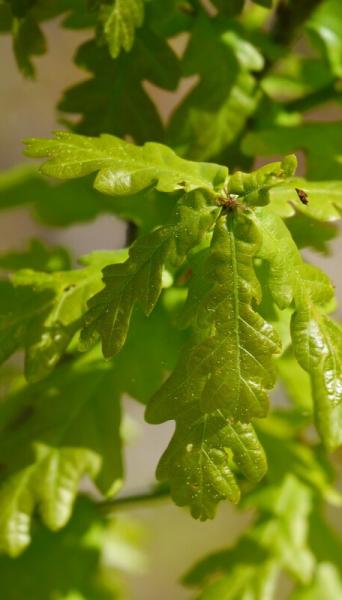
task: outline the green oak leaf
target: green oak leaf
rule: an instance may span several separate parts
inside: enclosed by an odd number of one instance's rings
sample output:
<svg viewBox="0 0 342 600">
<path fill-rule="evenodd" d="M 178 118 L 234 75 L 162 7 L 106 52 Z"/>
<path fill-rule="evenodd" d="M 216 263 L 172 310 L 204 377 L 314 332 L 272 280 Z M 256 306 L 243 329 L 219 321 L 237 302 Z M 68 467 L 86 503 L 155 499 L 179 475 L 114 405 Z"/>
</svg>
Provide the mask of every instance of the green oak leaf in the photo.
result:
<svg viewBox="0 0 342 600">
<path fill-rule="evenodd" d="M 267 208 L 257 210 L 257 218 L 263 230 L 263 244 L 259 255 L 270 264 L 269 285 L 274 300 L 279 307 L 283 309 L 294 303 L 295 309 L 292 319 L 291 326 L 294 353 L 300 365 L 310 375 L 314 407 L 316 426 L 324 442 L 329 449 L 334 449 L 341 444 L 342 394 L 342 361 L 341 328 L 324 313 L 324 309 L 333 298 L 333 288 L 327 276 L 317 268 L 303 262 L 299 252 L 285 225 L 278 216 Z"/>
<path fill-rule="evenodd" d="M 144 4 L 145 0 L 112 0 L 112 3 L 101 2 L 98 9 L 99 13 L 99 20 L 101 24 L 103 35 L 108 45 L 112 58 L 117 58 L 123 48 L 127 52 L 131 51 L 134 41 L 135 30 L 142 25 L 144 17 Z"/>
<path fill-rule="evenodd" d="M 309 181 L 303 178 L 293 178 L 281 183 L 270 191 L 270 201 L 272 210 L 284 218 L 293 216 L 297 212 L 304 216 L 308 217 L 317 221 L 328 222 L 332 222 L 339 219 L 342 213 L 342 185 L 341 181 Z M 307 204 L 303 204 L 298 195 L 296 188 L 305 192 L 307 196 Z"/>
<path fill-rule="evenodd" d="M 265 467 L 262 449 L 248 421 L 255 416 L 265 416 L 268 407 L 267 390 L 274 385 L 274 374 L 271 361 L 272 354 L 279 352 L 279 341 L 271 326 L 253 309 L 252 302 L 260 300 L 260 288 L 254 272 L 252 260 L 260 245 L 260 234 L 251 217 L 243 214 L 219 218 L 217 223 L 209 251 L 205 251 L 205 255 L 199 278 L 194 277 L 184 311 L 183 325 L 192 325 L 193 333 L 183 350 L 177 367 L 149 403 L 146 414 L 147 422 L 158 423 L 172 419 L 176 420 L 176 432 L 158 467 L 157 476 L 162 480 L 170 480 L 172 494 L 177 504 L 189 504 L 194 517 L 204 519 L 213 516 L 217 502 L 227 497 L 233 501 L 238 501 L 240 493 L 232 473 L 229 458 L 232 451 L 236 463 L 247 478 L 257 482 L 263 475 Z"/>
<path fill-rule="evenodd" d="M 23 387 L 14 392 L 7 401 L 0 406 L 0 419 L 1 437 L 0 448 L 1 458 L 0 495 L 1 524 L 0 529 L 0 548 L 13 556 L 17 555 L 29 544 L 31 536 L 30 531 L 33 512 L 37 509 L 46 525 L 53 530 L 63 527 L 70 517 L 80 481 L 84 474 L 91 476 L 100 491 L 107 496 L 112 495 L 120 486 L 122 478 L 120 427 L 120 407 L 111 365 L 98 360 L 91 361 L 87 356 L 70 365 L 61 365 L 44 381 Z"/>
<path fill-rule="evenodd" d="M 192 336 L 186 344 L 178 365 L 152 402 L 150 410 L 166 420 L 172 418 L 195 400 L 205 413 L 220 408 L 233 419 L 248 423 L 252 417 L 262 417 L 267 414 L 268 406 L 267 390 L 271 389 L 275 382 L 275 372 L 272 366 L 272 355 L 280 352 L 280 342 L 274 330 L 252 307 L 261 300 L 261 289 L 255 274 L 252 261 L 260 246 L 261 241 L 259 232 L 252 218 L 242 215 L 220 218 L 215 228 L 208 257 L 190 286 L 188 298 L 183 313 L 182 325 L 192 327 Z"/>
<path fill-rule="evenodd" d="M 342 10 L 340 0 L 326 0 L 319 5 L 317 9 L 306 24 L 308 31 L 311 36 L 314 43 L 322 53 L 326 60 L 330 68 L 333 75 L 339 79 L 342 75 L 342 44 L 341 40 L 342 34 Z"/>
<path fill-rule="evenodd" d="M 31 598 L 35 600 L 72 600 L 122 600 L 122 593 L 118 572 L 106 563 L 106 553 L 110 552 L 112 566 L 120 565 L 120 551 L 124 553 L 129 568 L 130 555 L 140 557 L 140 549 L 134 541 L 134 525 L 121 518 L 116 519 L 115 524 L 110 526 L 94 504 L 84 497 L 77 501 L 72 519 L 62 531 L 52 532 L 41 526 L 36 526 L 35 539 L 31 546 L 20 556 L 15 559 L 5 556 L 0 556 L 0 574 L 2 585 L 2 593 L 7 600 L 17 600 L 21 598 Z"/>
<path fill-rule="evenodd" d="M 38 239 L 32 239 L 30 242 L 26 251 L 12 251 L 0 253 L 0 268 L 9 271 L 24 269 L 33 269 L 37 271 L 48 272 L 67 270 L 71 268 L 71 261 L 68 252 L 61 246 L 52 247 L 46 246 Z"/>
<path fill-rule="evenodd" d="M 18 66 L 22 73 L 29 78 L 33 78 L 35 74 L 35 69 L 32 61 L 32 57 L 41 55 L 45 53 L 47 48 L 45 38 L 37 22 L 28 14 L 25 18 L 13 18 L 12 28 L 13 36 L 13 49 Z"/>
<path fill-rule="evenodd" d="M 293 216 L 285 220 L 286 225 L 289 230 L 294 241 L 299 249 L 308 248 L 323 255 L 328 256 L 331 254 L 331 246 L 330 242 L 338 236 L 339 232 L 338 224 L 334 222 L 318 221 L 308 216 L 301 212 L 296 212 Z"/>
<path fill-rule="evenodd" d="M 227 171 L 225 167 L 209 163 L 199 163 L 181 159 L 169 148 L 160 144 L 150 142 L 141 147 L 136 146 L 111 135 L 103 134 L 98 139 L 65 132 L 57 132 L 54 139 L 35 139 L 27 140 L 26 154 L 32 157 L 49 158 L 40 168 L 44 174 L 61 179 L 73 179 L 98 171 L 93 187 L 102 192 L 113 195 L 131 195 L 151 187 L 163 192 L 171 192 L 178 190 L 190 191 L 196 189 L 202 189 L 211 193 L 223 186 L 227 177 Z"/>
<path fill-rule="evenodd" d="M 254 131 L 247 134 L 242 143 L 242 149 L 247 155 L 256 156 L 272 156 L 302 150 L 306 157 L 306 175 L 309 179 L 317 181 L 326 180 L 335 181 L 342 178 L 341 138 L 342 132 L 342 122 L 307 122 L 293 126 L 275 126 Z"/>
<path fill-rule="evenodd" d="M 315 305 L 305 298 L 303 305 L 298 307 L 292 319 L 291 328 L 294 349 L 298 362 L 310 375 L 317 427 L 328 449 L 333 450 L 342 444 L 342 328 L 336 323 L 318 310 Z"/>
<path fill-rule="evenodd" d="M 173 222 L 157 229 L 139 239 L 130 247 L 128 260 L 120 265 L 109 265 L 103 272 L 104 289 L 88 301 L 89 310 L 85 318 L 85 325 L 81 335 L 82 347 L 86 349 L 101 337 L 104 356 L 109 357 L 119 352 L 125 342 L 134 305 L 138 302 L 147 316 L 151 313 L 160 295 L 163 284 L 163 273 L 168 263 L 178 266 L 193 247 L 199 244 L 214 222 L 218 209 L 207 204 L 203 195 L 199 191 L 184 196 L 177 205 Z"/>
<path fill-rule="evenodd" d="M 175 433 L 157 468 L 157 478 L 161 481 L 169 481 L 171 488 L 171 495 L 176 504 L 180 506 L 188 505 L 193 517 L 202 520 L 214 517 L 218 502 L 227 499 L 236 504 L 240 498 L 240 490 L 236 479 L 234 463 L 246 478 L 252 482 L 257 482 L 264 476 L 266 469 L 265 455 L 252 426 L 245 423 L 234 422 L 224 410 L 217 410 L 210 413 L 203 413 L 195 400 L 184 407 L 174 407 L 177 412 Z M 159 408 L 155 409 L 155 405 L 158 401 L 158 392 L 147 407 L 146 420 L 151 423 L 159 423 L 165 421 Z"/>
<path fill-rule="evenodd" d="M 270 203 L 270 190 L 282 184 L 282 180 L 289 178 L 293 175 L 297 167 L 297 159 L 295 155 L 288 155 L 282 161 L 269 163 L 250 173 L 245 173 L 238 170 L 230 176 L 228 182 L 227 187 L 228 193 L 236 197 L 239 201 L 242 200 L 249 206 L 261 206 Z"/>
<path fill-rule="evenodd" d="M 210 555 L 195 565 L 184 577 L 185 584 L 201 588 L 201 592 L 197 597 L 201 600 L 216 600 L 216 598 L 226 598 L 230 600 L 239 600 L 243 598 L 257 600 L 273 600 L 278 576 L 283 569 L 304 583 L 310 581 L 314 565 L 313 556 L 309 549 L 307 537 L 308 529 L 308 518 L 312 500 L 310 490 L 292 475 L 288 475 L 276 486 L 267 485 L 260 493 L 254 493 L 252 497 L 259 510 L 259 515 L 256 521 L 239 540 L 235 546 Z"/>
<path fill-rule="evenodd" d="M 179 60 L 167 42 L 156 33 L 144 27 L 137 32 L 134 46 L 129 54 L 123 53 L 113 62 L 107 47 L 98 45 L 92 40 L 81 45 L 76 54 L 75 62 L 77 66 L 92 76 L 66 90 L 58 107 L 64 112 L 81 118 L 75 122 L 75 117 L 68 123 L 71 129 L 87 135 L 98 135 L 105 132 L 123 137 L 131 136 L 135 142 L 141 144 L 149 140 L 163 141 L 164 129 L 160 116 L 154 103 L 144 87 L 146 81 L 160 88 L 171 91 L 176 89 L 181 75 L 180 71 Z"/>
<path fill-rule="evenodd" d="M 255 110 L 257 99 L 256 83 L 251 71 L 262 69 L 263 60 L 256 48 L 244 37 L 244 32 L 238 29 L 235 22 L 228 22 L 224 17 L 209 20 L 203 16 L 197 19 L 192 31 L 191 37 L 182 61 L 183 75 L 187 77 L 197 75 L 200 79 L 192 88 L 184 100 L 176 109 L 172 116 L 167 135 L 168 142 L 182 155 L 198 160 L 213 160 L 226 163 L 226 153 L 229 146 L 237 137 L 249 117 Z"/>
<path fill-rule="evenodd" d="M 112 252 L 96 253 L 88 259 L 88 264 L 82 269 L 49 273 L 26 270 L 18 271 L 13 278 L 13 283 L 1 282 L 0 317 L 0 333 L 1 347 L 0 358 L 2 362 L 20 347 L 26 350 L 25 372 L 28 379 L 34 381 L 46 376 L 55 366 L 67 348 L 75 333 L 80 329 L 83 316 L 86 311 L 88 299 L 102 287 L 101 270 L 104 266 L 125 259 L 125 251 L 114 251 Z"/>
</svg>

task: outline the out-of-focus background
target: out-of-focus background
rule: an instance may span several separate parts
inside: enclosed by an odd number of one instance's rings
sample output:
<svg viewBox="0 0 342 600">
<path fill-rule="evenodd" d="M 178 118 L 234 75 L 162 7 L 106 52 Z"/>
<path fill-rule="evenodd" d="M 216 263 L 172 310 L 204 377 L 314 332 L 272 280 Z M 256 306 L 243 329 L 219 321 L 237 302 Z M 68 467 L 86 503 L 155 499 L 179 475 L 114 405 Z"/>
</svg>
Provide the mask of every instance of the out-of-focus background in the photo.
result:
<svg viewBox="0 0 342 600">
<path fill-rule="evenodd" d="M 0 36 L 0 63 L 1 67 L 0 90 L 0 168 L 4 169 L 24 162 L 21 143 L 22 138 L 33 136 L 48 136 L 59 124 L 55 108 L 63 89 L 86 76 L 72 64 L 72 58 L 75 50 L 88 36 L 87 32 L 69 32 L 60 28 L 54 21 L 44 26 L 49 44 L 49 52 L 37 61 L 37 81 L 24 80 L 17 68 L 13 56 L 10 37 Z M 148 561 L 146 571 L 126 579 L 132 598 L 142 600 L 182 600 L 192 595 L 178 583 L 180 574 L 196 560 L 212 550 L 217 550 L 233 542 L 235 538 L 252 516 L 240 513 L 227 503 L 220 505 L 217 518 L 211 522 L 201 523 L 190 518 L 188 512 L 178 508 L 167 501 L 150 506 L 131 509 L 129 513 L 140 519 L 146 526 L 146 546 Z M 126 225 L 112 216 L 103 216 L 90 223 L 59 229 L 43 227 L 33 221 L 28 210 L 23 207 L 8 212 L 0 212 L 0 252 L 9 248 L 23 248 L 32 237 L 39 237 L 49 243 L 65 245 L 70 248 L 75 258 L 94 249 L 116 248 L 124 246 Z M 153 427 L 143 423 L 143 408 L 135 403 L 127 401 L 129 412 L 138 424 L 137 434 L 126 455 L 127 482 L 124 489 L 124 493 L 134 493 L 143 490 L 153 481 L 156 464 L 169 438 L 173 425 Z M 333 258 L 315 257 L 315 262 L 327 271 L 336 285 L 338 298 L 342 300 L 342 278 L 337 278 L 342 257 L 342 249 L 339 241 L 332 244 Z M 164 112 L 168 110 L 172 101 L 164 92 L 160 97 L 160 111 Z M 337 116 L 324 113 L 325 120 Z"/>
</svg>

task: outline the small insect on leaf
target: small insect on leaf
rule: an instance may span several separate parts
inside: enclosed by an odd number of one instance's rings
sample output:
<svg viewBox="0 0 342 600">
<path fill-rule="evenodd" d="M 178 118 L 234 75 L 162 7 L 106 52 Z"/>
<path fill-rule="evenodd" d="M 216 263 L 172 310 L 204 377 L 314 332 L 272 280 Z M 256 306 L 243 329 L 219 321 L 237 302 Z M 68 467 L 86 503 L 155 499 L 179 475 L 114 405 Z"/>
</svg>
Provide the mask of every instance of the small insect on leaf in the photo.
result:
<svg viewBox="0 0 342 600">
<path fill-rule="evenodd" d="M 301 202 L 305 205 L 307 205 L 309 202 L 308 198 L 308 194 L 303 190 L 299 188 L 295 188 L 295 190 Z"/>
</svg>

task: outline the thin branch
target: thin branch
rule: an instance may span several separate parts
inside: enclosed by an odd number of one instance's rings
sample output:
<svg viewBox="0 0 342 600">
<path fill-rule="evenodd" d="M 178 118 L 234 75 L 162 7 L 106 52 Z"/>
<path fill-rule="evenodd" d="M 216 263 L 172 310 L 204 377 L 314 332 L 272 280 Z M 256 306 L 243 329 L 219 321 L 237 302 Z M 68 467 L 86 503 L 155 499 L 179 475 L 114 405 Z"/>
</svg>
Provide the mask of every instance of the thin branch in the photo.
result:
<svg viewBox="0 0 342 600">
<path fill-rule="evenodd" d="M 164 499 L 170 497 L 170 491 L 168 487 L 164 486 L 160 486 L 150 491 L 143 492 L 139 494 L 135 494 L 124 496 L 110 500 L 105 501 L 97 504 L 98 508 L 103 512 L 108 513 L 121 509 L 123 507 L 130 505 L 138 505 L 152 502 Z"/>
</svg>

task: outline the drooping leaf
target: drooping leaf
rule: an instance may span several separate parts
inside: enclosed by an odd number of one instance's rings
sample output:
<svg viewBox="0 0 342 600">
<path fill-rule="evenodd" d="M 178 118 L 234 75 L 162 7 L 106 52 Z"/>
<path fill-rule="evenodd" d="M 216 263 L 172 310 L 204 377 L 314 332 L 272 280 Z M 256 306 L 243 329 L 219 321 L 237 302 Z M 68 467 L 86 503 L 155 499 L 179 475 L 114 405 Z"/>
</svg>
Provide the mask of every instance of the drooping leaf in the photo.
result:
<svg viewBox="0 0 342 600">
<path fill-rule="evenodd" d="M 227 168 L 209 163 L 199 163 L 185 160 L 178 157 L 172 150 L 165 146 L 151 142 L 139 147 L 113 136 L 104 134 L 97 138 L 92 138 L 64 132 L 57 132 L 55 139 L 35 139 L 27 140 L 26 154 L 33 157 L 48 158 L 41 168 L 44 174 L 61 179 L 71 179 L 84 176 L 99 171 L 94 184 L 95 188 L 101 192 L 113 195 L 131 195 L 151 187 L 163 192 L 171 192 L 182 189 L 189 191 L 199 188 L 211 193 L 223 186 L 227 176 Z"/>
<path fill-rule="evenodd" d="M 333 450 L 342 444 L 342 331 L 341 327 L 325 315 L 320 313 L 313 304 L 308 303 L 302 307 L 299 307 L 293 317 L 291 327 L 294 348 L 298 362 L 310 374 L 315 411 L 315 418 L 318 430 L 328 449 Z"/>
<path fill-rule="evenodd" d="M 85 319 L 85 326 L 80 337 L 86 349 L 101 337 L 104 356 L 109 357 L 119 352 L 125 341 L 134 304 L 139 303 L 146 315 L 151 313 L 159 297 L 162 287 L 163 270 L 168 262 L 178 264 L 183 260 L 190 249 L 200 243 L 205 234 L 213 224 L 218 209 L 207 204 L 205 198 L 199 191 L 184 196 L 179 202 L 174 219 L 169 225 L 156 229 L 149 234 L 138 239 L 131 247 L 127 261 L 121 265 L 108 266 L 103 272 L 104 289 L 89 301 L 89 310 Z"/>
<path fill-rule="evenodd" d="M 261 242 L 259 232 L 252 219 L 242 214 L 226 220 L 223 216 L 216 225 L 208 258 L 190 288 L 183 315 L 183 326 L 192 326 L 193 334 L 186 346 L 177 367 L 152 403 L 150 410 L 164 418 L 172 418 L 195 400 L 205 413 L 221 408 L 234 419 L 247 422 L 253 417 L 266 416 L 268 405 L 267 390 L 271 389 L 275 382 L 271 359 L 280 350 L 278 337 L 271 327 L 253 308 L 253 303 L 261 300 L 261 290 L 253 268 L 252 259 L 258 251 Z"/>
<path fill-rule="evenodd" d="M 232 421 L 225 411 L 217 410 L 210 413 L 203 413 L 199 408 L 197 403 L 194 401 L 183 407 L 175 407 L 177 411 L 176 422 L 176 431 L 157 468 L 158 480 L 170 482 L 172 498 L 178 506 L 189 506 L 193 517 L 202 520 L 214 517 L 218 502 L 228 499 L 235 504 L 240 500 L 240 491 L 235 472 L 236 465 L 245 478 L 255 483 L 265 475 L 266 463 L 263 450 L 251 425 Z M 159 423 L 166 420 L 154 411 L 153 402 L 159 398 L 157 394 L 147 409 L 146 418 L 149 423 Z"/>
<path fill-rule="evenodd" d="M 29 16 L 22 18 L 14 18 L 12 27 L 13 35 L 13 49 L 19 68 L 25 76 L 30 78 L 34 77 L 35 71 L 32 61 L 32 56 L 40 56 L 46 52 L 46 44 L 44 36 L 38 24 Z"/>
<path fill-rule="evenodd" d="M 242 214 L 220 219 L 215 228 L 208 259 L 204 261 L 204 270 L 190 288 L 189 296 L 185 311 L 184 324 L 193 326 L 193 335 L 185 346 L 177 367 L 148 405 L 146 417 L 149 422 L 157 423 L 172 419 L 176 420 L 176 432 L 158 467 L 157 475 L 161 479 L 171 480 L 171 491 L 177 504 L 189 504 L 193 515 L 202 519 L 212 517 L 217 502 L 227 497 L 236 502 L 239 497 L 239 490 L 232 475 L 226 448 L 232 451 L 236 463 L 247 478 L 255 481 L 262 477 L 265 466 L 262 451 L 250 425 L 245 425 L 252 417 L 265 415 L 267 411 L 267 390 L 275 384 L 271 360 L 273 354 L 279 351 L 278 339 L 272 328 L 252 309 L 252 302 L 260 300 L 260 290 L 252 264 L 253 256 L 257 253 L 260 242 L 259 233 L 252 219 Z"/>
<path fill-rule="evenodd" d="M 312 37 L 312 39 L 321 51 L 327 62 L 334 76 L 338 78 L 342 77 L 342 44 L 341 40 L 342 32 L 342 14 L 341 3 L 337 0 L 324 0 L 318 7 L 310 19 L 307 24 L 307 28 Z"/>
<path fill-rule="evenodd" d="M 295 310 L 292 319 L 291 329 L 294 352 L 299 363 L 310 375 L 315 412 L 316 426 L 324 442 L 330 450 L 341 444 L 342 396 L 342 366 L 341 343 L 342 337 L 340 327 L 324 314 L 323 308 L 330 302 L 333 296 L 333 288 L 327 276 L 318 269 L 304 263 L 295 244 L 282 220 L 268 209 L 258 209 L 258 218 L 263 230 L 263 245 L 259 255 L 270 264 L 270 275 L 269 284 L 274 300 L 280 308 L 284 308 L 294 302 Z"/>
<path fill-rule="evenodd" d="M 34 381 L 46 376 L 57 363 L 74 335 L 81 325 L 82 318 L 86 310 L 86 301 L 102 287 L 101 276 L 101 269 L 106 265 L 125 259 L 125 251 L 94 254 L 84 269 L 51 273 L 36 272 L 31 270 L 18 271 L 13 279 L 14 285 L 7 282 L 1 282 L 2 291 L 0 301 L 0 330 L 1 348 L 0 357 L 2 362 L 18 349 L 23 347 L 26 351 L 25 373 L 28 379 Z"/>
<path fill-rule="evenodd" d="M 112 58 L 117 58 L 123 48 L 126 52 L 131 51 L 134 41 L 135 29 L 142 25 L 144 17 L 144 0 L 112 0 L 112 3 L 101 2 L 99 8 L 99 19 L 102 27 L 103 35 L 109 47 Z"/>
<path fill-rule="evenodd" d="M 37 509 L 46 525 L 53 530 L 63 527 L 69 520 L 81 477 L 86 473 L 92 477 L 100 491 L 106 495 L 111 495 L 119 488 L 122 478 L 120 429 L 120 409 L 114 380 L 110 364 L 84 357 L 74 364 L 60 366 L 43 382 L 26 386 L 16 392 L 0 406 L 1 448 L 0 505 L 1 509 L 0 548 L 13 556 L 17 555 L 29 544 L 32 514 Z"/>
<path fill-rule="evenodd" d="M 120 552 L 124 552 L 128 569 L 130 556 L 135 556 L 141 560 L 140 549 L 135 542 L 132 535 L 132 524 L 126 522 L 121 518 L 110 526 L 91 502 L 84 497 L 77 502 L 73 516 L 69 524 L 61 532 L 51 532 L 41 526 L 36 527 L 35 539 L 30 548 L 22 555 L 15 559 L 4 556 L 0 556 L 0 574 L 2 585 L 2 593 L 6 600 L 18 600 L 25 597 L 37 600 L 72 600 L 122 600 L 123 596 L 118 573 L 110 565 L 120 566 Z M 106 564 L 106 555 L 110 551 L 111 565 Z"/>
</svg>

